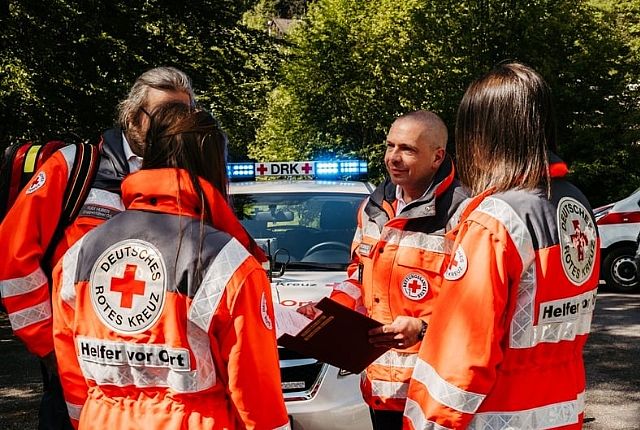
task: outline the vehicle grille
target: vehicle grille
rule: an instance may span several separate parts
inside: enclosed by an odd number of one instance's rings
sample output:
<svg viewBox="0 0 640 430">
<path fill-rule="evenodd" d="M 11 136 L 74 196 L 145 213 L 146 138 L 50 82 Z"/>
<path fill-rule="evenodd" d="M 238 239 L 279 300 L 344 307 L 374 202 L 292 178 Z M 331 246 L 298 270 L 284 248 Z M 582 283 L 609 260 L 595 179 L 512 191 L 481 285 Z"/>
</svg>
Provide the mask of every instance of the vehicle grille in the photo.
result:
<svg viewBox="0 0 640 430">
<path fill-rule="evenodd" d="M 283 393 L 286 401 L 301 400 L 307 400 L 313 397 L 323 377 L 326 364 L 320 362 L 315 359 L 308 357 L 282 347 L 279 347 L 280 368 Z"/>
</svg>

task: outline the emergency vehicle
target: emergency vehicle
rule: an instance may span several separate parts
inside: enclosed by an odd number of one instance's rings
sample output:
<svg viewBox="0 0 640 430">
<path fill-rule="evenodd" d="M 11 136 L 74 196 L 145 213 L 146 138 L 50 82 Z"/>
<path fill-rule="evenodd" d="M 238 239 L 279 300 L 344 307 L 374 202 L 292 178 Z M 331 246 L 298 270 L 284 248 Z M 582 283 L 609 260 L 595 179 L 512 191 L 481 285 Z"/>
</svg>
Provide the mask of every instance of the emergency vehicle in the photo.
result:
<svg viewBox="0 0 640 430">
<path fill-rule="evenodd" d="M 232 204 L 240 221 L 270 257 L 270 270 L 274 299 L 284 306 L 294 309 L 302 305 L 318 301 L 331 293 L 333 286 L 347 278 L 346 269 L 350 259 L 350 248 L 357 224 L 356 214 L 363 200 L 375 189 L 365 179 L 367 167 L 365 162 L 354 160 L 334 160 L 329 161 L 276 162 L 266 163 L 230 163 L 228 167 Z M 353 374 L 280 347 L 279 351 L 283 393 L 293 429 L 370 430 L 371 426 L 369 411 L 362 398 L 359 386 L 360 375 Z"/>
<path fill-rule="evenodd" d="M 640 278 L 634 260 L 637 248 L 637 238 L 640 231 L 640 188 L 627 197 L 619 201 L 593 209 L 601 240 L 601 279 L 605 280 L 608 288 L 620 292 L 627 292 L 640 291 Z"/>
</svg>

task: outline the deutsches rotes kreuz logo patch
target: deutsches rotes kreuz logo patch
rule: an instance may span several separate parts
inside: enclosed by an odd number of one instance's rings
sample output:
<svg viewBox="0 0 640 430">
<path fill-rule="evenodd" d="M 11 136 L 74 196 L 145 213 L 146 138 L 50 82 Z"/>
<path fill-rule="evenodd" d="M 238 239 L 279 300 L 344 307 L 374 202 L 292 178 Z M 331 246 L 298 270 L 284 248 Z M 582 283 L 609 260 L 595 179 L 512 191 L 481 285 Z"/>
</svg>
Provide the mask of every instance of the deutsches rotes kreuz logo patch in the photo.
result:
<svg viewBox="0 0 640 430">
<path fill-rule="evenodd" d="M 417 273 L 410 273 L 402 280 L 402 291 L 404 295 L 408 298 L 412 300 L 420 300 L 424 298 L 428 293 L 429 287 L 427 280 L 421 275 Z"/>
<path fill-rule="evenodd" d="M 46 180 L 46 176 L 45 172 L 41 171 L 37 175 L 35 179 L 27 189 L 25 194 L 30 194 L 34 192 L 45 184 Z"/>
<path fill-rule="evenodd" d="M 561 260 L 564 271 L 569 280 L 577 286 L 581 285 L 589 279 L 594 269 L 596 246 L 596 230 L 589 212 L 581 203 L 574 199 L 565 197 L 560 200 L 557 211 L 558 228 L 561 250 Z"/>
<path fill-rule="evenodd" d="M 468 262 L 467 257 L 462 246 L 458 244 L 458 246 L 449 265 L 449 266 L 444 275 L 444 278 L 448 280 L 455 280 L 459 279 L 466 273 L 468 266 Z"/>
<path fill-rule="evenodd" d="M 263 291 L 261 298 L 260 306 L 260 310 L 263 322 L 267 329 L 272 330 L 273 327 L 271 319 L 268 313 L 268 309 L 266 296 L 264 292 Z"/>
<path fill-rule="evenodd" d="M 157 248 L 147 242 L 139 240 L 128 240 L 117 243 L 109 248 L 99 257 L 92 270 L 90 278 L 90 292 L 93 308 L 105 325 L 120 333 L 129 334 L 139 333 L 151 327 L 161 315 L 165 300 L 166 292 L 166 269 L 162 258 Z"/>
</svg>

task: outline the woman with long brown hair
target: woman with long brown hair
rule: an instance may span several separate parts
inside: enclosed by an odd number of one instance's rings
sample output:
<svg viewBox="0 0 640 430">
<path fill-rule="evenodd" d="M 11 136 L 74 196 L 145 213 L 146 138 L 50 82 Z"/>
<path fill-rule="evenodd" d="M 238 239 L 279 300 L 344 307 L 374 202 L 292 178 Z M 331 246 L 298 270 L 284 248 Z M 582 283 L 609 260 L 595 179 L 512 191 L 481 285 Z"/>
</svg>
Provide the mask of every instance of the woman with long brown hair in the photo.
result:
<svg viewBox="0 0 640 430">
<path fill-rule="evenodd" d="M 544 429 L 553 428 L 580 429 L 583 421 L 585 382 L 582 351 L 589 332 L 598 281 L 599 251 L 597 232 L 589 202 L 579 190 L 564 179 L 568 167 L 555 155 L 556 137 L 550 89 L 541 76 L 531 68 L 519 63 L 505 63 L 470 84 L 459 107 L 456 128 L 456 152 L 460 177 L 473 196 L 461 214 L 460 223 L 449 235 L 453 247 L 450 261 L 444 274 L 444 281 L 412 376 L 404 420 L 405 427 L 411 429 Z"/>
<path fill-rule="evenodd" d="M 79 429 L 288 429 L 288 419 L 282 396 L 270 285 L 258 260 L 263 257 L 235 218 L 226 201 L 226 137 L 211 114 L 180 104 L 168 104 L 151 113 L 142 169 L 122 182 L 122 195 L 126 210 L 86 235 L 65 254 L 54 273 L 54 343 L 67 403 L 79 405 Z"/>
</svg>

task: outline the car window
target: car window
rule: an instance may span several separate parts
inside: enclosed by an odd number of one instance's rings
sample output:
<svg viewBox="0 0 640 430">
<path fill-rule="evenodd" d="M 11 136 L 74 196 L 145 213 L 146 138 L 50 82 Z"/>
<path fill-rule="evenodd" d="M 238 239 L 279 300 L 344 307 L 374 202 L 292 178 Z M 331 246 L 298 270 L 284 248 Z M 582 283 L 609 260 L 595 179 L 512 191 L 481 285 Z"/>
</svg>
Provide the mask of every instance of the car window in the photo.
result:
<svg viewBox="0 0 640 430">
<path fill-rule="evenodd" d="M 361 194 L 309 193 L 271 194 L 232 194 L 233 205 L 237 216 L 248 231 L 261 245 L 273 255 L 279 250 L 281 255 L 288 254 L 291 262 L 302 262 L 346 265 L 350 260 L 350 248 L 357 224 L 357 211 L 361 203 L 366 196 Z"/>
</svg>

